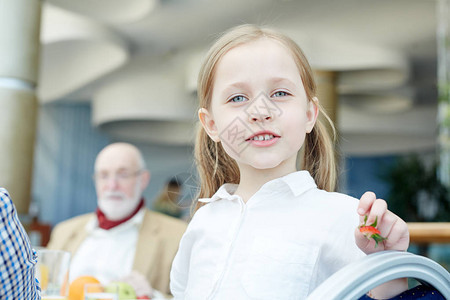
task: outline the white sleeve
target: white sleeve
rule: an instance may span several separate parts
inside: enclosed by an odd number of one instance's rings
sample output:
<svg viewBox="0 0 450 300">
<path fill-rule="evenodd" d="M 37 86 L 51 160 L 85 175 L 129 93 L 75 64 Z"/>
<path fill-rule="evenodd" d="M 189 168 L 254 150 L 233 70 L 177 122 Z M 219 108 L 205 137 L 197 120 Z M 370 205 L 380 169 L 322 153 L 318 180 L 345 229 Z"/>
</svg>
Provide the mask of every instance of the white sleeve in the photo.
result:
<svg viewBox="0 0 450 300">
<path fill-rule="evenodd" d="M 179 300 L 184 299 L 188 281 L 189 275 L 190 260 L 193 240 L 190 236 L 188 227 L 180 242 L 180 246 L 172 264 L 170 275 L 170 288 L 171 292 L 175 299 Z"/>
</svg>

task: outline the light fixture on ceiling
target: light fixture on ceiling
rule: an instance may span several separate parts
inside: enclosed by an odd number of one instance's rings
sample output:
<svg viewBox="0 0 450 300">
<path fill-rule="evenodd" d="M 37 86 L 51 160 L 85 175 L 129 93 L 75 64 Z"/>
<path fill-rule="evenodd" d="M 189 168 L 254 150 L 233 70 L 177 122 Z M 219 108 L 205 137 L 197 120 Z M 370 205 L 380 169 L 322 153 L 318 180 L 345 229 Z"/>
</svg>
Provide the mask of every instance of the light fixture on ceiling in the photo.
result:
<svg viewBox="0 0 450 300">
<path fill-rule="evenodd" d="M 55 6 L 45 3 L 43 7 L 41 26 L 41 50 L 40 73 L 38 87 L 38 97 L 43 102 L 53 101 L 61 99 L 68 94 L 112 71 L 123 65 L 129 59 L 128 45 L 121 37 L 107 27 L 87 18 Z"/>
<path fill-rule="evenodd" d="M 171 68 L 171 60 L 167 60 L 154 64 L 148 63 L 124 70 L 111 81 L 101 86 L 94 94 L 92 101 L 92 123 L 115 138 L 122 138 L 127 137 L 135 141 L 153 143 L 180 145 L 193 143 L 194 131 L 194 126 L 196 114 L 196 104 L 191 93 L 187 92 L 184 86 L 183 74 L 175 68 Z"/>
<path fill-rule="evenodd" d="M 46 0 L 49 2 L 63 8 L 77 13 L 82 14 L 101 21 L 112 24 L 121 24 L 139 21 L 150 13 L 157 5 L 159 1 L 155 0 L 74 0 Z"/>
</svg>

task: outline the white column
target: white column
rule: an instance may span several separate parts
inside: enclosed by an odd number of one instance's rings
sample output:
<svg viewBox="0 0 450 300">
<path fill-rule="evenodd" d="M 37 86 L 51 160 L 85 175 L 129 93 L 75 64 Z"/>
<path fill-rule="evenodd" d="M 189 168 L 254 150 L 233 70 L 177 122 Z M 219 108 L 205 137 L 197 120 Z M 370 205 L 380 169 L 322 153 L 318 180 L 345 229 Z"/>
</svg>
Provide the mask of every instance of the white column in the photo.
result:
<svg viewBox="0 0 450 300">
<path fill-rule="evenodd" d="M 36 124 L 37 100 L 35 94 L 35 89 L 38 75 L 39 53 L 39 37 L 41 4 L 40 0 L 0 0 L 0 129 L 0 186 L 7 188 L 11 195 L 19 213 L 27 213 L 30 199 L 33 153 Z"/>
</svg>

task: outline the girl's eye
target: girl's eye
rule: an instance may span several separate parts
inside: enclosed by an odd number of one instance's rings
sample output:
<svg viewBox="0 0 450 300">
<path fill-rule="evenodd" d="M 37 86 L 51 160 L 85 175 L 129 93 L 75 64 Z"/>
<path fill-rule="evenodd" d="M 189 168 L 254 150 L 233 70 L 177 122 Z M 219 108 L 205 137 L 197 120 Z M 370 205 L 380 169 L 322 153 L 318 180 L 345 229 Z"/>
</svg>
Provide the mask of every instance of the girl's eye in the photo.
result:
<svg viewBox="0 0 450 300">
<path fill-rule="evenodd" d="M 237 103 L 246 101 L 246 98 L 244 97 L 245 96 L 240 95 L 236 96 L 230 99 L 228 102 L 232 102 Z"/>
<path fill-rule="evenodd" d="M 274 97 L 283 97 L 288 95 L 288 93 L 284 91 L 278 91 L 274 93 L 273 96 Z"/>
</svg>

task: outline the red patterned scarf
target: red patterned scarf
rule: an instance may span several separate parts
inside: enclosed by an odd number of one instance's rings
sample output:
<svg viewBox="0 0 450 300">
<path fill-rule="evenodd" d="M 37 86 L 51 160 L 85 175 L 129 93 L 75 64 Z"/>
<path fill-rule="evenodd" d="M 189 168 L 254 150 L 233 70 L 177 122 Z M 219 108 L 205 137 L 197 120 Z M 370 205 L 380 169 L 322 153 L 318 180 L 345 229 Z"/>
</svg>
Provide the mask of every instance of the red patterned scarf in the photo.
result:
<svg viewBox="0 0 450 300">
<path fill-rule="evenodd" d="M 108 230 L 125 222 L 129 220 L 135 215 L 136 215 L 139 210 L 144 206 L 144 198 L 141 199 L 141 200 L 134 211 L 128 216 L 122 219 L 113 221 L 114 220 L 109 220 L 103 212 L 98 208 L 97 207 L 96 213 L 99 227 L 103 229 Z"/>
</svg>

